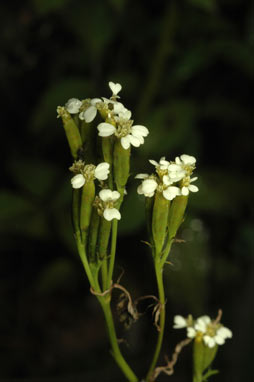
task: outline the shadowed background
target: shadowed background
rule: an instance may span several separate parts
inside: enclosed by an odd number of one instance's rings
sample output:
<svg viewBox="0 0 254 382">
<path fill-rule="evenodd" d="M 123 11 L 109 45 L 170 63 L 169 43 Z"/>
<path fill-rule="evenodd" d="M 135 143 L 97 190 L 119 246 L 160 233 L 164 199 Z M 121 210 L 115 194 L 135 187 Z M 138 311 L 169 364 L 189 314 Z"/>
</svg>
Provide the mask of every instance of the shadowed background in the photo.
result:
<svg viewBox="0 0 254 382">
<path fill-rule="evenodd" d="M 76 0 L 29 0 L 4 2 L 0 4 L 1 38 L 0 82 L 2 90 L 1 113 L 1 151 L 3 155 L 1 175 L 3 185 L 0 191 L 0 228 L 1 246 L 0 269 L 0 380 L 41 381 L 119 381 L 124 379 L 111 358 L 100 307 L 92 296 L 75 248 L 70 219 L 71 192 L 69 167 L 72 161 L 61 123 L 56 117 L 56 107 L 71 98 L 111 96 L 107 84 L 109 80 L 122 83 L 121 100 L 132 111 L 135 123 L 147 126 L 150 132 L 144 146 L 132 150 L 132 173 L 129 181 L 127 197 L 122 210 L 115 277 L 125 270 L 122 282 L 134 297 L 154 293 L 155 283 L 149 248 L 140 240 L 146 240 L 143 199 L 137 196 L 135 173 L 153 171 L 148 159 L 158 160 L 164 155 L 170 160 L 183 153 L 196 156 L 199 192 L 190 196 L 187 217 L 178 236 L 186 242 L 174 245 L 165 275 L 167 302 L 166 336 L 162 354 L 171 354 L 176 343 L 184 338 L 185 331 L 172 331 L 174 314 L 210 315 L 215 318 L 218 308 L 223 308 L 223 323 L 232 329 L 234 336 L 220 349 L 215 364 L 222 372 L 211 381 L 233 381 L 250 380 L 252 368 L 251 360 L 253 263 L 254 244 L 253 202 L 251 112 L 250 84 L 253 77 L 254 8 L 251 3 L 234 0 L 135 1 L 131 0 L 86 1 Z M 152 313 L 150 309 L 127 333 L 118 323 L 119 338 L 124 338 L 123 351 L 141 376 L 148 366 L 157 332 L 152 322 Z M 191 348 L 183 350 L 172 377 L 160 377 L 160 381 L 189 381 L 191 373 Z"/>
</svg>

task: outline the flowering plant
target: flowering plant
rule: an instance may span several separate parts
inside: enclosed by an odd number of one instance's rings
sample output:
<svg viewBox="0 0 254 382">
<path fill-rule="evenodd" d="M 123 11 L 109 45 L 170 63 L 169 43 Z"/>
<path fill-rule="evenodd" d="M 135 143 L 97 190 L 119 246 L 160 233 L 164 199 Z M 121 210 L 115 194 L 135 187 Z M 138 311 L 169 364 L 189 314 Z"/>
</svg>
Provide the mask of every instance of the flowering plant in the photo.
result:
<svg viewBox="0 0 254 382">
<path fill-rule="evenodd" d="M 111 297 L 113 289 L 121 289 L 123 298 L 118 305 L 118 312 L 125 310 L 133 320 L 139 319 L 138 300 L 133 302 L 130 293 L 118 282 L 113 281 L 116 252 L 118 222 L 121 218 L 120 208 L 127 194 L 126 187 L 130 174 L 130 164 L 131 150 L 144 144 L 149 132 L 146 126 L 133 124 L 132 113 L 119 100 L 119 93 L 123 87 L 118 83 L 108 82 L 112 94 L 109 99 L 105 97 L 81 100 L 74 98 L 69 99 L 65 105 L 57 108 L 58 115 L 62 120 L 66 135 L 74 161 L 70 169 L 73 174 L 70 181 L 73 189 L 72 212 L 73 229 L 78 251 L 91 287 L 91 292 L 98 299 L 104 314 L 113 355 L 115 360 L 129 382 L 138 382 L 138 378 L 123 356 L 117 337 L 111 307 Z M 140 297 L 142 299 L 151 298 L 155 301 L 154 310 L 154 321 L 159 333 L 149 368 L 143 381 L 150 382 L 156 380 L 161 373 L 172 375 L 179 354 L 183 347 L 193 341 L 193 382 L 202 382 L 218 371 L 209 368 L 217 352 L 218 345 L 224 344 L 226 338 L 232 338 L 232 332 L 221 324 L 221 309 L 215 321 L 206 315 L 194 320 L 190 314 L 187 318 L 179 315 L 174 316 L 174 329 L 187 328 L 187 337 L 177 345 L 171 360 L 164 366 L 157 366 L 163 340 L 165 325 L 165 308 L 166 302 L 163 279 L 163 271 L 179 228 L 183 220 L 190 194 L 198 192 L 198 187 L 192 183 L 199 179 L 192 176 L 197 161 L 194 156 L 183 154 L 170 161 L 163 157 L 158 161 L 148 160 L 156 168 L 152 174 L 141 173 L 134 177 L 142 181 L 137 188 L 137 193 L 144 196 L 149 240 L 158 290 L 158 297 L 152 295 Z M 97 123 L 99 117 L 103 120 Z"/>
</svg>

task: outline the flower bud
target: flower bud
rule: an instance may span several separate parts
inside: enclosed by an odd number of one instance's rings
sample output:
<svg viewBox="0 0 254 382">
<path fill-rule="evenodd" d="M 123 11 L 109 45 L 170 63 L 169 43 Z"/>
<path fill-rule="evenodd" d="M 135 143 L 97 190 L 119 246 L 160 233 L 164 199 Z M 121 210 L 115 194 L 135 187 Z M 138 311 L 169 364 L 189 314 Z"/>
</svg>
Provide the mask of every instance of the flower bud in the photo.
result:
<svg viewBox="0 0 254 382">
<path fill-rule="evenodd" d="M 164 198 L 162 193 L 157 190 L 155 196 L 153 209 L 152 224 L 152 229 L 153 239 L 155 246 L 155 251 L 156 255 L 160 255 L 162 251 L 165 242 L 168 220 L 168 214 L 169 206 L 170 202 L 166 199 Z"/>
</svg>

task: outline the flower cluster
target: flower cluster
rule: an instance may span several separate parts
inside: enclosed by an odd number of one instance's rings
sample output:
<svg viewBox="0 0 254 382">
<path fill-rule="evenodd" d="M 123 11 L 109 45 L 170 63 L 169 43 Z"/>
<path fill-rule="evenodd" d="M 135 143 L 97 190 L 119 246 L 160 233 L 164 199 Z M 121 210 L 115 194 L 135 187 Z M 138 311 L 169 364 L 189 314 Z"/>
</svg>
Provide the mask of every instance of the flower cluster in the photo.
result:
<svg viewBox="0 0 254 382">
<path fill-rule="evenodd" d="M 212 348 L 217 345 L 224 345 L 226 338 L 232 338 L 232 331 L 224 326 L 217 320 L 212 320 L 209 316 L 205 315 L 200 317 L 195 320 L 190 315 L 186 318 L 177 314 L 174 318 L 174 323 L 173 328 L 177 329 L 186 328 L 187 330 L 187 338 L 194 338 L 198 341 L 203 341 L 204 344 L 210 348 Z"/>
<path fill-rule="evenodd" d="M 173 200 L 178 195 L 182 195 L 187 196 L 191 190 L 191 192 L 197 192 L 199 188 L 191 183 L 198 179 L 195 177 L 191 178 L 191 174 L 195 168 L 196 161 L 195 157 L 184 154 L 179 157 L 176 157 L 174 162 L 169 162 L 163 156 L 158 163 L 153 160 L 149 160 L 150 163 L 155 166 L 156 174 L 148 175 L 150 174 L 140 174 L 136 175 L 136 179 L 143 179 L 137 190 L 138 194 L 142 194 L 147 197 L 153 197 L 156 190 L 160 191 L 166 200 Z"/>
<path fill-rule="evenodd" d="M 87 180 L 94 180 L 95 178 L 101 181 L 106 179 L 108 178 L 109 170 L 110 165 L 106 162 L 101 163 L 96 166 L 92 164 L 85 165 L 84 161 L 79 160 L 74 162 L 74 164 L 70 167 L 70 171 L 71 171 L 77 174 L 71 179 L 72 188 L 76 189 L 80 189 L 79 188 L 83 187 Z"/>
<path fill-rule="evenodd" d="M 82 101 L 76 98 L 69 99 L 65 105 L 65 109 L 71 114 L 79 114 L 79 119 L 89 123 L 93 121 L 99 111 L 105 122 L 100 123 L 97 127 L 99 136 L 104 137 L 108 137 L 113 135 L 121 141 L 121 144 L 124 149 L 128 149 L 132 145 L 138 147 L 144 143 L 144 139 L 149 133 L 148 129 L 142 125 L 133 125 L 133 121 L 131 118 L 131 111 L 126 108 L 122 103 L 118 101 L 118 94 L 123 87 L 118 83 L 109 82 L 109 87 L 113 93 L 110 99 L 104 97 L 100 98 L 86 99 Z"/>
</svg>

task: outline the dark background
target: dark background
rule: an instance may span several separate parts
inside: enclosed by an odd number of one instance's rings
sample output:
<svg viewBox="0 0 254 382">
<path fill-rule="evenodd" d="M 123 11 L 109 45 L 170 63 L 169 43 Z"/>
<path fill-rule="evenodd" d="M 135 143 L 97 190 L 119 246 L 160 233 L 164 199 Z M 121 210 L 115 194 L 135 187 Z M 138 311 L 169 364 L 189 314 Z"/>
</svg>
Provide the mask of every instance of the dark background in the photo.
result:
<svg viewBox="0 0 254 382">
<path fill-rule="evenodd" d="M 174 246 L 165 275 L 167 306 L 166 336 L 162 354 L 171 354 L 176 343 L 183 339 L 185 331 L 172 331 L 173 315 L 178 314 L 209 315 L 215 318 L 218 308 L 223 308 L 223 323 L 233 330 L 233 338 L 220 348 L 215 364 L 222 372 L 211 381 L 251 381 L 252 363 L 253 316 L 252 303 L 254 238 L 253 207 L 253 141 L 251 121 L 251 83 L 253 76 L 254 4 L 239 0 L 196 0 L 162 1 L 108 0 L 103 1 L 59 0 L 2 1 L 0 6 L 1 44 L 0 76 L 1 90 L 1 160 L 0 221 L 1 250 L 0 265 L 0 381 L 124 381 L 123 377 L 111 358 L 100 307 L 92 296 L 75 248 L 70 219 L 71 188 L 69 183 L 71 158 L 60 121 L 56 119 L 56 107 L 63 104 L 71 97 L 88 97 L 111 96 L 107 84 L 109 80 L 122 83 L 121 101 L 132 111 L 136 123 L 146 125 L 151 132 L 143 147 L 132 151 L 132 173 L 128 187 L 128 196 L 123 207 L 115 277 L 125 270 L 122 282 L 135 297 L 155 292 L 155 282 L 149 250 L 141 241 L 146 239 L 142 198 L 137 197 L 134 175 L 139 172 L 152 171 L 147 159 L 158 159 L 164 155 L 172 161 L 176 155 L 183 153 L 196 156 L 199 193 L 191 195 L 186 219 L 178 236 L 187 242 Z M 150 310 L 126 333 L 119 324 L 119 337 L 125 338 L 122 349 L 139 375 L 143 375 L 148 366 L 156 333 Z M 191 348 L 182 352 L 173 377 L 161 377 L 160 381 L 191 381 Z"/>
</svg>

